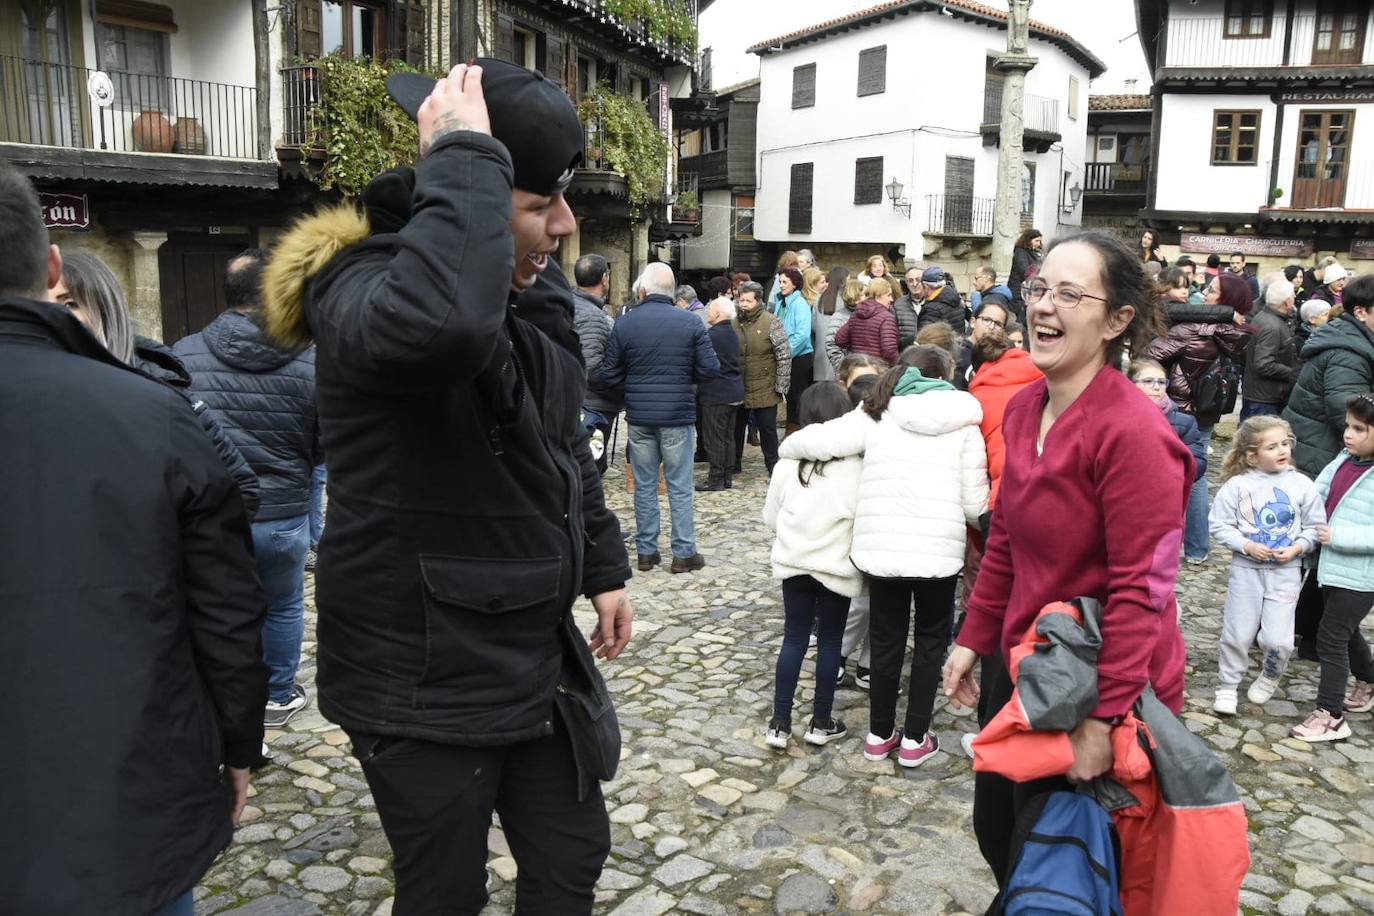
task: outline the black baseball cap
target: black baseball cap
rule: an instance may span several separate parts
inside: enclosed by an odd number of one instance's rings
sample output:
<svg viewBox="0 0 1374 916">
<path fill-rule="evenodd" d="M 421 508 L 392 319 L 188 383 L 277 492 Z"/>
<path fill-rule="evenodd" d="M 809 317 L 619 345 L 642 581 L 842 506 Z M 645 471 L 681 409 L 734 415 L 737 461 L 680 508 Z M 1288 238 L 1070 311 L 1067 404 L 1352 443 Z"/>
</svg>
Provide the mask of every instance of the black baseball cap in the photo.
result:
<svg viewBox="0 0 1374 916">
<path fill-rule="evenodd" d="M 480 58 L 475 62 L 483 68 L 482 86 L 488 109 L 493 137 L 505 145 L 513 161 L 515 187 L 544 196 L 551 196 L 566 190 L 576 167 L 584 155 L 583 129 L 571 100 L 564 91 L 546 79 L 542 73 L 491 58 Z M 387 92 L 414 119 L 423 101 L 432 93 L 437 80 L 423 74 L 404 72 L 390 75 L 386 81 Z"/>
</svg>

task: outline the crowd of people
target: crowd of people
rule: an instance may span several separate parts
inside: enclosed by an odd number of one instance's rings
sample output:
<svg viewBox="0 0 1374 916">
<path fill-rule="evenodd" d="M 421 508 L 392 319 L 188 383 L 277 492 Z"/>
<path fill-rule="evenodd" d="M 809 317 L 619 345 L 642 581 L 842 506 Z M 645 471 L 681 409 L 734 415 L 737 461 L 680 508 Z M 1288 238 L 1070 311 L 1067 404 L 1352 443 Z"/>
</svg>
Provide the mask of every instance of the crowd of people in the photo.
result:
<svg viewBox="0 0 1374 916">
<path fill-rule="evenodd" d="M 815 633 L 817 690 L 803 741 L 823 746 L 849 735 L 834 711 L 834 689 L 849 675 L 870 694 L 863 757 L 916 768 L 942 750 L 931 725 L 937 693 L 977 709 L 980 728 L 1009 718 L 1026 642 L 1045 635 L 1045 610 L 1075 600 L 1072 626 L 1093 647 L 1091 700 L 1059 729 L 1065 751 L 1035 774 L 978 766 L 973 826 L 998 885 L 1007 881 L 1022 814 L 1046 794 L 1132 767 L 1113 752 L 1153 709 L 1182 710 L 1186 651 L 1174 589 L 1180 562 L 1204 560 L 1214 541 L 1231 555 L 1214 710 L 1233 716 L 1255 641 L 1262 657 L 1246 699 L 1268 703 L 1296 651 L 1321 663 L 1317 706 L 1289 734 L 1309 743 L 1349 737 L 1351 714 L 1374 709 L 1374 660 L 1359 628 L 1374 599 L 1374 275 L 1354 277 L 1334 259 L 1253 278 L 1244 261 L 1167 264 L 1151 231 L 1137 249 L 1104 232 L 1020 237 L 1005 284 L 990 266 L 976 270 L 967 303 L 941 266 L 909 267 L 899 280 L 884 256 L 823 271 L 810 251 L 785 252 L 766 285 L 742 273 L 711 279 L 702 299 L 661 262 L 643 268 L 623 309 L 608 308 L 609 261 L 584 253 L 566 276 L 550 256 L 577 225 L 563 193 L 583 152 L 582 126 L 563 92 L 522 68 L 486 59 L 441 78 L 393 74 L 387 91 L 419 123 L 420 162 L 376 177 L 360 198 L 298 221 L 269 253 L 250 248 L 227 265 L 225 313 L 170 348 L 136 334 L 119 281 L 96 257 L 50 245 L 30 183 L 0 166 L 0 351 L 6 611 L 18 621 L 3 684 L 23 708 L 8 721 L 25 748 L 0 764 L 5 784 L 25 788 L 0 830 L 15 912 L 191 913 L 193 887 L 225 845 L 269 750 L 262 738 L 311 702 L 299 680 L 305 568 L 317 564 L 319 709 L 347 732 L 394 854 L 395 913 L 475 912 L 486 904 L 486 834 L 496 811 L 519 868 L 517 906 L 539 912 L 588 913 L 611 836 L 600 783 L 614 776 L 621 752 L 612 699 L 594 661 L 624 652 L 634 628 L 625 540 L 601 488 L 624 414 L 639 571 L 661 566 L 659 485 L 669 498 L 671 574 L 698 572 L 695 495 L 733 488 L 747 444 L 760 448 L 785 621 L 765 745 L 788 748 L 803 658 Z M 1240 401 L 1241 417 L 1212 499 L 1206 473 L 1213 429 Z M 570 609 L 580 594 L 598 618 L 589 637 L 576 631 Z M 1213 891 L 1234 900 L 1241 876 L 1227 874 Z M 900 718 L 901 682 L 909 638 L 914 644 Z"/>
</svg>

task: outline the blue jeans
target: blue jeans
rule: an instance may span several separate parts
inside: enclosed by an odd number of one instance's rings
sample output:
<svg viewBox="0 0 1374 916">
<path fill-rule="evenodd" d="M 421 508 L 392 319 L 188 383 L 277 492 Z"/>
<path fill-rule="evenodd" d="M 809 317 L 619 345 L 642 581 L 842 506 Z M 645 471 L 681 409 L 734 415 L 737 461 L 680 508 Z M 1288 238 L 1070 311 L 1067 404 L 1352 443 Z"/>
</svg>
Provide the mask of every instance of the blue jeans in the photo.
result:
<svg viewBox="0 0 1374 916">
<path fill-rule="evenodd" d="M 267 614 L 262 631 L 263 657 L 269 669 L 269 699 L 275 703 L 285 703 L 291 698 L 300 657 L 303 634 L 303 581 L 305 560 L 309 546 L 309 516 L 304 516 L 252 523 L 252 532 L 257 571 L 267 599 Z"/>
<path fill-rule="evenodd" d="M 320 465 L 315 467 L 313 471 L 311 484 L 309 517 L 310 523 L 310 547 L 317 547 L 322 536 L 324 525 L 324 511 L 323 500 L 327 475 L 325 465 Z"/>
<path fill-rule="evenodd" d="M 694 426 L 658 427 L 629 425 L 627 453 L 635 480 L 634 502 L 637 526 L 636 543 L 638 554 L 657 555 L 660 524 L 660 508 L 658 498 L 658 468 L 663 467 L 670 505 L 672 553 L 674 557 L 685 558 L 695 556 L 693 467 L 695 432 Z"/>
<path fill-rule="evenodd" d="M 1243 422 L 1251 416 L 1268 415 L 1276 416 L 1282 413 L 1283 404 L 1273 404 L 1255 401 L 1242 397 L 1242 407 L 1239 417 L 1239 422 Z"/>
<path fill-rule="evenodd" d="M 193 891 L 188 891 L 165 904 L 150 916 L 194 916 L 194 902 Z"/>
<path fill-rule="evenodd" d="M 1210 547 L 1209 516 L 1210 508 L 1206 475 L 1199 477 L 1192 486 L 1186 511 L 1185 526 L 1184 552 L 1186 557 L 1196 559 L 1205 558 Z M 1200 427 L 1204 452 L 1211 442 L 1213 427 Z"/>
<path fill-rule="evenodd" d="M 776 663 L 773 717 L 790 721 L 800 671 L 814 622 L 816 626 L 818 647 L 813 717 L 823 719 L 831 717 L 837 675 L 842 660 L 841 647 L 851 599 L 831 591 L 810 575 L 801 575 L 784 579 L 782 585 L 785 617 L 783 643 Z"/>
</svg>

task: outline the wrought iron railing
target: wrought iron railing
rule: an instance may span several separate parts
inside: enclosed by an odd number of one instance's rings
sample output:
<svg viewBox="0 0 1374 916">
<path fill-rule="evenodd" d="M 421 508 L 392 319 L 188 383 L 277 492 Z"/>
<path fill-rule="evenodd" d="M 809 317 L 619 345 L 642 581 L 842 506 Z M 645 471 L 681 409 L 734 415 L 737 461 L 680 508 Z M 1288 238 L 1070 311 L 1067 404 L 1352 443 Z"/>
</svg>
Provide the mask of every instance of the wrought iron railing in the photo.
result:
<svg viewBox="0 0 1374 916">
<path fill-rule="evenodd" d="M 931 233 L 981 236 L 992 236 L 995 199 L 960 195 L 941 195 L 926 195 L 927 213 L 926 231 Z"/>
<path fill-rule="evenodd" d="M 264 159 L 257 140 L 257 88 L 174 77 L 112 71 L 113 101 L 109 107 L 92 106 L 86 87 L 93 70 L 0 55 L 0 142 L 124 152 L 174 153 L 236 159 Z"/>
<path fill-rule="evenodd" d="M 680 222 L 693 223 L 700 221 L 701 206 L 699 184 L 697 175 L 692 173 L 680 173 L 678 179 L 674 202 L 671 209 L 672 222 Z"/>
<path fill-rule="evenodd" d="M 1085 168 L 1085 186 L 1083 190 L 1087 193 L 1145 193 L 1149 170 L 1147 164 L 1106 163 L 1086 163 Z"/>
<path fill-rule="evenodd" d="M 697 176 L 701 181 L 724 180 L 728 178 L 728 164 L 727 153 L 724 149 L 691 156 L 681 157 L 678 162 L 678 171 L 682 173 L 691 173 Z"/>
<path fill-rule="evenodd" d="M 1058 100 L 1025 93 L 1023 97 L 1023 120 L 1025 129 L 1045 133 L 1059 133 L 1059 105 Z M 985 88 L 982 124 L 998 124 L 1002 123 L 1003 92 L 1004 84 L 1001 80 L 986 81 Z"/>
<path fill-rule="evenodd" d="M 1351 6 L 1347 12 L 1293 15 L 1291 25 L 1282 4 L 1273 4 L 1272 14 L 1267 15 L 1259 8 L 1253 15 L 1213 16 L 1188 16 L 1185 7 L 1166 21 L 1162 37 L 1162 66 L 1188 68 L 1311 66 L 1353 66 L 1374 64 L 1374 42 L 1366 36 L 1367 12 L 1358 12 Z"/>
</svg>

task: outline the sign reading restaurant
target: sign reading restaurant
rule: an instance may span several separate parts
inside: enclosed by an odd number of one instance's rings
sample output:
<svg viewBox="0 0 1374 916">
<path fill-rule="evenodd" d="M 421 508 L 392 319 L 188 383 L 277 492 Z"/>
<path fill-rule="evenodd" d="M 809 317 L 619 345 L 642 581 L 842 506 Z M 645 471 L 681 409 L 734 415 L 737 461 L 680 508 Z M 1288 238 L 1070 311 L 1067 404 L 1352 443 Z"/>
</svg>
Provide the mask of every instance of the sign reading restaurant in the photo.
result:
<svg viewBox="0 0 1374 916">
<path fill-rule="evenodd" d="M 90 224 L 87 194 L 40 193 L 39 198 L 45 227 L 49 229 L 88 229 Z"/>
<path fill-rule="evenodd" d="M 1336 90 L 1325 90 L 1282 92 L 1277 95 L 1277 99 L 1280 103 L 1289 102 L 1335 102 L 1374 101 L 1374 90 L 1366 89 L 1338 89 Z"/>
<path fill-rule="evenodd" d="M 1189 253 L 1215 254 L 1226 256 L 1238 251 L 1246 255 L 1278 257 L 1306 257 L 1312 255 L 1314 247 L 1311 239 L 1272 238 L 1247 235 L 1223 235 L 1185 232 L 1181 234 L 1180 250 Z"/>
</svg>

